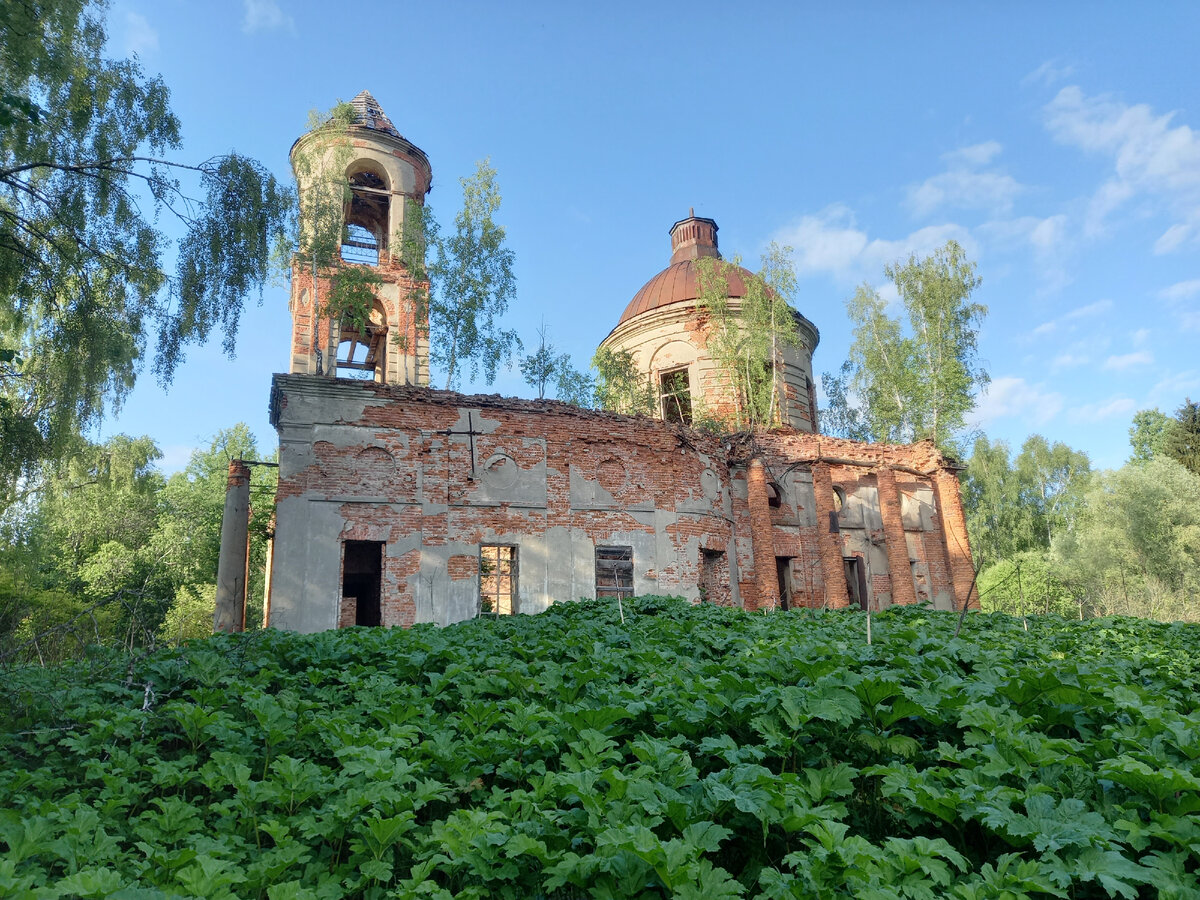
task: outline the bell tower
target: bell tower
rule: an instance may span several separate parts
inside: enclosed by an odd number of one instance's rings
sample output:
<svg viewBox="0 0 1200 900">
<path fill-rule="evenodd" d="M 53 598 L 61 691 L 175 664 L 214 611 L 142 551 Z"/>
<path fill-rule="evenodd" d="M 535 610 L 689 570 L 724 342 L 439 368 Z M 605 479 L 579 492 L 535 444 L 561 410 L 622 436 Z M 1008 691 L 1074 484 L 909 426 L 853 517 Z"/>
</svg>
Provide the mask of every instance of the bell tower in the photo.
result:
<svg viewBox="0 0 1200 900">
<path fill-rule="evenodd" d="M 298 252 L 293 258 L 289 307 L 292 315 L 291 373 L 362 379 L 397 384 L 428 385 L 428 316 L 413 296 L 420 286 L 400 260 L 401 240 L 410 202 L 422 206 L 431 186 L 431 166 L 424 152 L 403 137 L 368 91 L 363 90 L 342 111 L 349 121 L 343 124 L 325 123 L 297 139 L 289 154 L 301 194 L 300 225 L 302 244 L 318 245 L 313 235 L 326 234 L 325 251 Z M 334 275 L 346 275 L 348 282 L 371 294 L 371 310 L 365 328 L 337 320 L 328 310 Z"/>
</svg>

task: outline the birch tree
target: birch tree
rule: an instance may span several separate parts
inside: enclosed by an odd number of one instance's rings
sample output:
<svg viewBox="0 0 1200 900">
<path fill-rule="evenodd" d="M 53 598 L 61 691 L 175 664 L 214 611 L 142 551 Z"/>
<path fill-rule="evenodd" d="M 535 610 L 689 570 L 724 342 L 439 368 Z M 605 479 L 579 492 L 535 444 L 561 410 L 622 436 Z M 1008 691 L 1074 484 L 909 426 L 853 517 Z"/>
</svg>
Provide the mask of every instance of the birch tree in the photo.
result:
<svg viewBox="0 0 1200 900">
<path fill-rule="evenodd" d="M 974 265 L 956 242 L 951 241 L 927 257 L 910 256 L 908 260 L 885 267 L 885 276 L 892 282 L 905 310 L 905 320 L 889 314 L 886 302 L 872 286 L 863 284 L 845 306 L 854 326 L 849 358 L 838 375 L 824 374 L 823 383 L 830 402 L 842 405 L 826 421 L 858 423 L 861 433 L 847 436 L 890 442 L 908 442 L 929 437 L 943 447 L 953 446 L 989 377 L 978 359 L 978 332 L 988 308 L 970 299 L 980 283 Z"/>
</svg>

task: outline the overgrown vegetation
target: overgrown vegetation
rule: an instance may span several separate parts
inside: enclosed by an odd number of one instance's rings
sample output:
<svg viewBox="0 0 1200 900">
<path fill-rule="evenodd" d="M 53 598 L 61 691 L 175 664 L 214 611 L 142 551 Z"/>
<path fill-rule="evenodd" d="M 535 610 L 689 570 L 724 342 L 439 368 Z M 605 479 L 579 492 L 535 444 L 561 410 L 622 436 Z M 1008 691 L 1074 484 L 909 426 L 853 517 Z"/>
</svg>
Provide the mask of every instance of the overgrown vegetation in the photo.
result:
<svg viewBox="0 0 1200 900">
<path fill-rule="evenodd" d="M 150 439 L 119 435 L 101 444 L 86 444 L 32 496 L 0 517 L 0 654 L 46 664 L 76 656 L 85 642 L 136 649 L 211 634 L 220 531 L 230 458 L 262 459 L 249 430 L 241 424 L 215 434 L 208 448 L 194 452 L 186 468 L 165 479 L 156 466 L 162 454 Z M 247 615 L 251 626 L 261 620 L 265 553 L 275 487 L 275 468 L 253 467 L 251 490 L 250 579 Z"/>
<path fill-rule="evenodd" d="M 1166 620 L 1200 619 L 1200 475 L 1187 468 L 1191 403 L 1186 401 L 1173 419 L 1153 409 L 1136 413 L 1130 433 L 1132 453 L 1129 463 L 1113 471 L 1092 471 L 1086 454 L 1033 434 L 1013 458 L 1006 443 L 977 439 L 963 479 L 963 498 L 984 608 L 1019 614 L 1030 611 L 1055 612 L 1080 618 L 1116 614 L 1145 616 Z"/>
<path fill-rule="evenodd" d="M 958 639 L 953 616 L 910 608 L 877 614 L 869 646 L 861 614 L 807 611 L 761 615 L 649 596 L 625 604 L 625 624 L 609 602 L 562 603 L 544 614 L 402 630 L 358 629 L 307 636 L 274 632 L 209 638 L 94 678 L 95 658 L 74 669 L 6 672 L 0 776 L 0 892 L 9 897 L 114 896 L 317 898 L 747 897 L 964 898 L 1197 896 L 1200 718 L 1193 700 L 1200 673 L 1200 629 L 1115 618 L 1075 624 L 1055 618 L 972 617 Z"/>
<path fill-rule="evenodd" d="M 0 3 L 0 509 L 12 501 L 46 461 L 60 461 L 70 454 L 78 437 L 129 393 L 143 364 L 147 341 L 157 336 L 156 372 L 164 383 L 170 380 L 189 344 L 206 340 L 215 329 L 223 330 L 225 351 L 232 351 L 242 305 L 261 290 L 268 276 L 271 245 L 294 210 L 288 193 L 260 163 L 234 153 L 203 160 L 181 157 L 181 124 L 171 110 L 169 90 L 159 77 L 148 77 L 136 59 L 107 59 L 104 0 L 44 0 Z M 173 243 L 163 222 L 178 225 L 174 272 L 165 269 Z"/>
</svg>

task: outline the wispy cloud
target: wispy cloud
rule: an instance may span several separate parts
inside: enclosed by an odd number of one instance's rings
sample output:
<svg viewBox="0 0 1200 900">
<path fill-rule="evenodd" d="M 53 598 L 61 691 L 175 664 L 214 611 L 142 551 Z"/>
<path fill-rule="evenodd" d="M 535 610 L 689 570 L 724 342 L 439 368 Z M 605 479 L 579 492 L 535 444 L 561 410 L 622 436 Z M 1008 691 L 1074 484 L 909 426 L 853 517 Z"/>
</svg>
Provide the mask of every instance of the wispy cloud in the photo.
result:
<svg viewBox="0 0 1200 900">
<path fill-rule="evenodd" d="M 1137 408 L 1137 404 L 1133 399 L 1122 396 L 1117 396 L 1105 400 L 1083 405 L 1070 409 L 1066 415 L 1068 420 L 1076 424 L 1088 424 L 1118 417 L 1129 417 Z"/>
<path fill-rule="evenodd" d="M 279 31 L 295 32 L 295 23 L 292 17 L 284 12 L 275 0 L 243 0 L 244 14 L 242 29 L 244 33 L 251 34 L 258 32 Z"/>
<path fill-rule="evenodd" d="M 1175 410 L 1186 396 L 1195 396 L 1200 387 L 1200 370 L 1187 370 L 1182 372 L 1175 373 L 1161 380 L 1151 388 L 1140 408 L 1160 407 L 1165 410 Z"/>
<path fill-rule="evenodd" d="M 1079 321 L 1104 314 L 1113 308 L 1113 301 L 1105 299 L 1094 303 L 1079 307 L 1041 324 L 1034 328 L 1032 332 L 1033 336 L 1044 336 L 1062 330 L 1073 330 Z"/>
<path fill-rule="evenodd" d="M 1077 368 L 1087 364 L 1091 361 L 1091 357 L 1085 354 L 1078 354 L 1067 352 L 1057 355 L 1051 362 L 1051 372 L 1056 373 L 1068 369 Z"/>
<path fill-rule="evenodd" d="M 1056 60 L 1047 60 L 1036 69 L 1025 76 L 1022 80 L 1022 85 L 1040 84 L 1048 86 L 1064 80 L 1074 74 L 1074 67 L 1067 64 L 1061 64 Z"/>
<path fill-rule="evenodd" d="M 1184 332 L 1200 331 L 1200 278 L 1176 283 L 1160 291 L 1158 296 L 1167 301 L 1167 307 L 1175 318 L 1177 327 Z"/>
<path fill-rule="evenodd" d="M 967 229 L 952 223 L 924 227 L 896 240 L 872 238 L 856 225 L 852 211 L 843 205 L 834 205 L 815 215 L 804 215 L 798 222 L 781 230 L 775 237 L 778 242 L 795 247 L 794 262 L 799 275 L 826 273 L 849 279 L 878 276 L 884 266 L 913 254 L 921 255 L 931 253 L 951 239 L 957 240 L 974 257 L 976 248 Z"/>
<path fill-rule="evenodd" d="M 1172 124 L 1176 113 L 1156 114 L 1147 104 L 1129 105 L 1106 95 L 1087 97 L 1078 86 L 1063 87 L 1044 110 L 1046 127 L 1058 142 L 1112 158 L 1112 172 L 1091 197 L 1084 229 L 1088 234 L 1103 233 L 1110 215 L 1135 198 L 1147 199 L 1177 221 L 1171 224 L 1156 241 L 1155 252 L 1166 253 L 1200 240 L 1200 135 L 1186 124 Z"/>
<path fill-rule="evenodd" d="M 1173 284 L 1159 292 L 1159 296 L 1170 301 L 1186 300 L 1200 295 L 1200 279 L 1193 279 Z"/>
<path fill-rule="evenodd" d="M 908 204 L 916 216 L 924 216 L 944 207 L 987 210 L 995 214 L 1009 212 L 1014 200 L 1024 189 L 1013 177 L 997 171 L 979 171 L 983 167 L 988 165 L 1002 152 L 1002 147 L 997 141 L 989 141 L 951 151 L 943 156 L 948 170 L 931 177 L 919 185 L 908 188 Z"/>
<path fill-rule="evenodd" d="M 1010 417 L 1022 419 L 1033 424 L 1042 424 L 1054 418 L 1064 407 L 1063 395 L 1040 384 L 1031 384 L 1021 377 L 1003 376 L 992 380 L 971 416 L 972 425 L 982 426 L 1002 418 Z"/>
<path fill-rule="evenodd" d="M 1153 355 L 1147 351 L 1136 351 L 1126 354 L 1109 356 L 1103 364 L 1103 369 L 1109 371 L 1124 372 L 1136 368 L 1152 365 L 1154 361 Z"/>
</svg>

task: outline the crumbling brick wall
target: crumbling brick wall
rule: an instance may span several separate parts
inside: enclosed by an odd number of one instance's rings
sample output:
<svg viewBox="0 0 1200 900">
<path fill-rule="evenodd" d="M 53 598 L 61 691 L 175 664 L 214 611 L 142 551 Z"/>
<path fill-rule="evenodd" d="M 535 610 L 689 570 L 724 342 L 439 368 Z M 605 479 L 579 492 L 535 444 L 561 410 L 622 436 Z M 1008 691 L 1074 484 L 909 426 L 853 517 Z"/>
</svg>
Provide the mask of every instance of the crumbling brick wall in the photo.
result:
<svg viewBox="0 0 1200 900">
<path fill-rule="evenodd" d="M 342 544 L 350 539 L 384 544 L 379 617 L 384 625 L 456 621 L 478 610 L 480 544 L 501 544 L 516 547 L 518 609 L 535 612 L 552 602 L 595 595 L 595 549 L 632 547 L 633 586 L 636 593 L 667 593 L 757 608 L 779 604 L 776 561 L 783 567 L 794 605 L 843 607 L 847 602 L 842 563 L 847 537 L 835 530 L 832 484 L 876 492 L 893 471 L 938 497 L 940 516 L 925 516 L 930 528 L 941 529 L 941 518 L 960 517 L 954 475 L 931 446 L 893 447 L 859 444 L 786 430 L 742 440 L 722 440 L 653 419 L 587 411 L 553 401 L 537 402 L 301 375 L 279 375 L 274 380 L 272 413 L 281 441 L 271 624 L 310 631 L 346 624 L 339 577 Z M 945 539 L 898 523 L 901 501 L 886 503 L 887 521 L 871 536 L 887 546 L 888 559 L 904 560 L 940 547 L 943 559 L 919 559 L 932 593 L 959 576 L 962 560 L 950 557 Z M 907 578 L 912 599 L 917 564 L 892 579 L 886 565 L 872 571 L 871 592 L 885 602 L 898 578 Z M 746 474 L 758 467 L 763 477 L 751 485 Z M 944 472 L 939 481 L 923 472 Z"/>
</svg>

